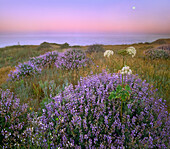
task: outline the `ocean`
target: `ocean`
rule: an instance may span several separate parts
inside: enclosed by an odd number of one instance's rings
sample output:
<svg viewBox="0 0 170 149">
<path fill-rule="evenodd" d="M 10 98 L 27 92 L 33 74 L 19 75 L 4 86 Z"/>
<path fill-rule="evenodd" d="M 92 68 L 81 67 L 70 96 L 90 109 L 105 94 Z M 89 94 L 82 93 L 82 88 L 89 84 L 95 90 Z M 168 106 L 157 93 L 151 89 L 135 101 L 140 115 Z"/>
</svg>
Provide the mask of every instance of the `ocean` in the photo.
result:
<svg viewBox="0 0 170 149">
<path fill-rule="evenodd" d="M 20 44 L 21 45 L 38 45 L 46 41 L 46 42 L 62 44 L 66 42 L 70 44 L 71 46 L 76 45 L 83 45 L 81 46 L 95 44 L 111 45 L 128 44 L 146 42 L 151 42 L 161 38 L 170 38 L 170 35 L 133 35 L 111 34 L 24 34 L 0 34 L 0 47 L 2 47 L 16 45 Z"/>
</svg>

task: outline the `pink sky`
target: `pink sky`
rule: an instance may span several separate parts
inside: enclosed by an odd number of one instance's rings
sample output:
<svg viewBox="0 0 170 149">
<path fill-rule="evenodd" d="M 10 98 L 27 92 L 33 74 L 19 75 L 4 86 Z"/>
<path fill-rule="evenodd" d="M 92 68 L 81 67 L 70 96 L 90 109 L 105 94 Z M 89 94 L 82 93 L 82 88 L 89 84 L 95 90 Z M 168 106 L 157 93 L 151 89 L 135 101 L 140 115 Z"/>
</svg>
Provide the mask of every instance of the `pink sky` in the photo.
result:
<svg viewBox="0 0 170 149">
<path fill-rule="evenodd" d="M 102 32 L 125 33 L 149 33 L 170 34 L 170 0 L 105 0 L 42 0 L 0 0 L 0 32 Z M 136 9 L 132 9 L 135 5 Z"/>
</svg>

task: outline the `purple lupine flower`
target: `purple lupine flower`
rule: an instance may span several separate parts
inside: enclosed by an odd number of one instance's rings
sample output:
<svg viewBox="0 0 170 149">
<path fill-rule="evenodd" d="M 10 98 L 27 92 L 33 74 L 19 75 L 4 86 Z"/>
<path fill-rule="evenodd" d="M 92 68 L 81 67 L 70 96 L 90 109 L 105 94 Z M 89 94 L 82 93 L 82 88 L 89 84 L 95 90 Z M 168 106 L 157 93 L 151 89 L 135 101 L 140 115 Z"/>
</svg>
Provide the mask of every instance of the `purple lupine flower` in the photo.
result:
<svg viewBox="0 0 170 149">
<path fill-rule="evenodd" d="M 1 88 L 0 90 L 0 118 L 1 128 L 0 126 L 1 137 L 0 144 L 4 146 L 4 148 L 9 148 L 14 147 L 15 144 L 21 144 L 21 139 L 23 140 L 22 143 L 24 144 L 27 142 L 25 138 L 26 136 L 25 132 L 28 125 L 28 121 L 27 117 L 24 116 L 27 115 L 27 107 L 29 107 L 25 104 L 21 104 L 19 99 L 14 96 L 13 93 L 8 90 L 4 91 Z"/>
<path fill-rule="evenodd" d="M 125 84 L 129 84 L 130 88 L 131 88 L 130 99 L 126 101 L 122 117 L 120 120 L 120 107 L 121 103 L 119 99 L 107 100 L 110 94 L 117 86 L 122 84 L 119 74 L 109 74 L 104 71 L 102 73 L 82 78 L 80 80 L 74 90 L 73 85 L 65 86 L 65 90 L 55 96 L 52 102 L 46 104 L 44 110 L 43 114 L 39 116 L 35 114 L 32 119 L 33 131 L 29 131 L 32 143 L 37 144 L 43 148 L 59 148 L 57 147 L 64 148 L 70 147 L 72 142 L 73 148 L 82 148 L 80 147 L 89 148 L 168 148 L 169 142 L 170 116 L 166 110 L 166 107 L 164 101 L 155 96 L 156 92 L 153 87 L 149 86 L 149 84 L 134 75 L 130 75 L 124 79 Z M 9 127 L 23 129 L 25 124 L 21 123 L 20 125 L 12 125 Z M 72 65 L 68 64 L 69 68 L 77 65 Z M 3 93 L 1 98 L 7 96 Z M 3 134 L 5 134 L 7 130 L 3 130 Z M 10 102 L 4 105 L 9 105 L 12 103 Z M 0 115 L 4 111 L 0 110 Z M 18 115 L 14 111 L 13 115 Z M 7 120 L 11 118 L 6 116 Z M 47 142 L 42 141 L 47 139 Z M 50 144 L 47 143 L 49 139 Z M 18 103 L 17 99 L 15 103 Z M 14 106 L 17 107 L 17 104 Z"/>
<path fill-rule="evenodd" d="M 30 60 L 26 62 L 22 63 L 19 63 L 18 66 L 15 66 L 16 69 L 14 71 L 10 72 L 9 77 L 9 78 L 14 79 L 12 80 L 19 79 L 21 77 L 22 77 L 38 74 L 41 72 L 44 67 L 50 66 L 56 61 L 58 57 L 58 52 L 56 51 L 52 51 L 54 52 L 48 52 L 43 55 L 41 55 L 37 57 L 30 58 Z"/>
<path fill-rule="evenodd" d="M 82 50 L 69 49 L 64 52 L 62 54 L 61 52 L 58 59 L 55 64 L 57 68 L 65 69 L 70 70 L 77 69 L 81 67 L 85 67 L 88 64 L 93 62 L 88 58 L 87 58 L 85 54 Z"/>
</svg>

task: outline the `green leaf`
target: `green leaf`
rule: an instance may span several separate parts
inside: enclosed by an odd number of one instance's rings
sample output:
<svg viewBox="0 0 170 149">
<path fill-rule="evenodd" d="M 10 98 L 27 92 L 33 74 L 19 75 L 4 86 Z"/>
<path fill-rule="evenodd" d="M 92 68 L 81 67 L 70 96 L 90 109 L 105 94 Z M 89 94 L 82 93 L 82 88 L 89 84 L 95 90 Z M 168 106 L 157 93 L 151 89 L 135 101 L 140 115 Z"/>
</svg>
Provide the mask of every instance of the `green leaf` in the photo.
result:
<svg viewBox="0 0 170 149">
<path fill-rule="evenodd" d="M 123 102 L 124 101 L 126 100 L 126 96 L 123 92 L 123 94 L 121 94 L 121 98 Z"/>
<path fill-rule="evenodd" d="M 129 85 L 126 85 L 125 88 L 125 90 L 130 91 L 131 91 L 131 89 Z"/>
<path fill-rule="evenodd" d="M 116 92 L 120 92 L 122 90 L 122 86 L 118 85 L 116 89 Z"/>
<path fill-rule="evenodd" d="M 116 92 L 115 91 L 111 92 L 111 93 L 109 97 L 110 100 L 113 99 L 117 98 L 116 97 Z"/>
<path fill-rule="evenodd" d="M 125 90 L 124 93 L 126 96 L 129 96 L 129 92 Z"/>
<path fill-rule="evenodd" d="M 113 95 L 110 95 L 108 98 L 111 100 L 112 98 L 113 100 Z"/>
</svg>

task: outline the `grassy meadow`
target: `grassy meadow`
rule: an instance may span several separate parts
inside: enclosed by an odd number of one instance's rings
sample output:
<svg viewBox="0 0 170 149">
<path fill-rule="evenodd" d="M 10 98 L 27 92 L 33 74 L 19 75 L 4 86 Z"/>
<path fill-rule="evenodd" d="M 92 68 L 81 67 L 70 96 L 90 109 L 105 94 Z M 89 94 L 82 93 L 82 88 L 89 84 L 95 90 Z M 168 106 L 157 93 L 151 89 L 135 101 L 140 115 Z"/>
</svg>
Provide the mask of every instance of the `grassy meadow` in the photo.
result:
<svg viewBox="0 0 170 149">
<path fill-rule="evenodd" d="M 20 45 L 0 48 L 0 144 L 0 148 L 12 148 L 17 149 L 21 148 L 25 149 L 28 148 L 32 149 L 37 148 L 78 148 L 161 148 L 169 148 L 169 142 L 170 116 L 168 112 L 170 112 L 170 98 L 169 94 L 170 86 L 170 73 L 169 68 L 170 64 L 169 53 L 169 49 L 170 39 L 161 39 L 151 43 L 141 43 L 129 45 L 101 45 L 79 46 L 71 46 L 67 43 L 62 44 L 50 43 L 45 42 L 39 45 Z M 155 54 L 152 58 L 146 54 L 146 50 Z M 168 50 L 158 49 L 166 44 Z M 111 55 L 108 56 L 109 51 Z M 128 49 L 132 52 L 131 54 Z"/>
<path fill-rule="evenodd" d="M 45 95 L 44 90 L 41 86 L 48 84 L 52 81 L 54 81 L 56 88 L 61 89 L 64 83 L 72 83 L 76 85 L 80 77 L 84 77 L 92 74 L 100 73 L 104 69 L 111 73 L 117 73 L 123 66 L 123 57 L 116 53 L 122 49 L 132 46 L 136 48 L 137 52 L 136 56 L 133 59 L 130 55 L 125 57 L 126 65 L 130 66 L 133 74 L 138 74 L 141 79 L 145 80 L 159 90 L 157 95 L 167 101 L 168 110 L 170 113 L 170 98 L 169 94 L 170 88 L 170 72 L 169 68 L 170 64 L 170 59 L 157 59 L 153 60 L 149 59 L 144 56 L 144 52 L 145 50 L 159 46 L 163 43 L 170 43 L 170 39 L 165 40 L 158 40 L 154 42 L 150 43 L 143 43 L 128 45 L 105 45 L 103 46 L 105 50 L 109 49 L 114 51 L 114 55 L 109 58 L 105 58 L 101 52 L 89 54 L 86 55 L 93 60 L 94 64 L 88 67 L 79 69 L 78 74 L 73 71 L 66 71 L 60 70 L 55 67 L 45 68 L 40 75 L 36 75 L 33 77 L 29 77 L 16 81 L 7 81 L 9 72 L 12 70 L 15 70 L 15 66 L 20 62 L 26 62 L 31 57 L 38 56 L 48 51 L 56 50 L 60 52 L 65 50 L 61 45 L 55 44 L 51 44 L 36 46 L 31 45 L 19 46 L 21 45 L 2 48 L 0 48 L 0 87 L 3 89 L 9 89 L 16 94 L 18 98 L 20 98 L 22 103 L 28 103 L 34 109 L 38 110 L 42 101 L 45 97 L 50 95 L 48 88 Z M 78 49 L 85 51 L 89 46 L 80 46 Z M 43 85 L 39 85 L 43 82 Z"/>
</svg>

